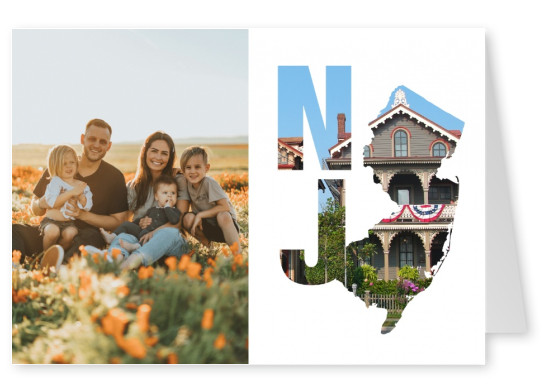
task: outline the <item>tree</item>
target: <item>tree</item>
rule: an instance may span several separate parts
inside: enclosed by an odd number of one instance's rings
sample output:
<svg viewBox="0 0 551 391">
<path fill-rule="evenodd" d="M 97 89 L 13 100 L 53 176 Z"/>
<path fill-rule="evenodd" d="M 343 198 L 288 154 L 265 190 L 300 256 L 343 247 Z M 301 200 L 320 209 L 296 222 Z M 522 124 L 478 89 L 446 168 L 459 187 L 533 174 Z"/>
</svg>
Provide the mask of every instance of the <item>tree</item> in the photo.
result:
<svg viewBox="0 0 551 391">
<path fill-rule="evenodd" d="M 328 199 L 321 213 L 318 214 L 318 263 L 313 267 L 306 267 L 305 274 L 309 284 L 322 284 L 336 279 L 344 283 L 344 262 L 345 230 L 345 207 L 339 205 L 332 199 Z M 349 254 L 347 254 L 347 273 L 348 287 L 351 284 L 353 263 Z"/>
</svg>

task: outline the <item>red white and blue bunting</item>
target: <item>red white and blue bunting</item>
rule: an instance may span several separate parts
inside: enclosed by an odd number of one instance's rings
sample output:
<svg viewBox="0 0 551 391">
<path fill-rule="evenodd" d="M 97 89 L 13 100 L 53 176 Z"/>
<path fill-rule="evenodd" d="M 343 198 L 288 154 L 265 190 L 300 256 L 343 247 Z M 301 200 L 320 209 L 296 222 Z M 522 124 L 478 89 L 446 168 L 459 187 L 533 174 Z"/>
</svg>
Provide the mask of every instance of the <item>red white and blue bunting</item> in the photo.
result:
<svg viewBox="0 0 551 391">
<path fill-rule="evenodd" d="M 382 219 L 381 221 L 386 223 L 393 222 L 399 218 L 401 216 L 405 209 L 407 205 L 402 205 L 401 209 L 398 211 L 397 212 L 393 212 L 389 218 L 387 219 Z"/>
<path fill-rule="evenodd" d="M 413 216 L 415 218 L 421 222 L 431 222 L 436 220 L 441 214 L 445 208 L 445 204 L 428 204 L 426 205 L 402 205 L 401 209 L 397 212 L 393 212 L 390 217 L 386 219 L 382 219 L 381 222 L 387 223 L 396 221 L 404 212 L 407 208 Z"/>
</svg>

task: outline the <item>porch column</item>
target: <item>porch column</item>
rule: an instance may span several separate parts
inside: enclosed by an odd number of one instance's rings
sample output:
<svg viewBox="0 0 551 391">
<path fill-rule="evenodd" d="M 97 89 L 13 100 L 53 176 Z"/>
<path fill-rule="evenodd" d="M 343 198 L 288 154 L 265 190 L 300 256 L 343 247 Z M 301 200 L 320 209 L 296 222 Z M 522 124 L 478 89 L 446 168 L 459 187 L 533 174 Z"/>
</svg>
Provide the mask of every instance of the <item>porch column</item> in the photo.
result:
<svg viewBox="0 0 551 391">
<path fill-rule="evenodd" d="M 425 231 L 424 236 L 424 243 L 425 255 L 426 271 L 429 272 L 431 271 L 430 261 L 431 245 L 431 234 L 429 231 Z"/>
<path fill-rule="evenodd" d="M 424 204 L 428 204 L 429 202 L 429 183 L 430 181 L 429 174 L 428 172 L 424 172 L 423 175 L 423 181 L 422 185 L 424 194 Z"/>
<path fill-rule="evenodd" d="M 390 246 L 389 239 L 389 232 L 384 232 L 383 242 L 384 262 L 384 280 L 387 281 L 389 280 L 389 244 Z"/>
<path fill-rule="evenodd" d="M 289 278 L 293 281 L 295 281 L 295 270 L 296 266 L 295 257 L 295 250 L 294 252 L 293 250 L 289 252 L 290 263 L 289 272 Z"/>
<path fill-rule="evenodd" d="M 431 271 L 430 260 L 430 251 L 425 251 L 425 257 L 426 267 L 426 271 L 429 272 Z"/>
<path fill-rule="evenodd" d="M 388 177 L 388 173 L 385 171 L 383 171 L 382 174 L 381 182 L 383 190 L 383 191 L 388 193 L 388 188 L 389 184 Z"/>
</svg>

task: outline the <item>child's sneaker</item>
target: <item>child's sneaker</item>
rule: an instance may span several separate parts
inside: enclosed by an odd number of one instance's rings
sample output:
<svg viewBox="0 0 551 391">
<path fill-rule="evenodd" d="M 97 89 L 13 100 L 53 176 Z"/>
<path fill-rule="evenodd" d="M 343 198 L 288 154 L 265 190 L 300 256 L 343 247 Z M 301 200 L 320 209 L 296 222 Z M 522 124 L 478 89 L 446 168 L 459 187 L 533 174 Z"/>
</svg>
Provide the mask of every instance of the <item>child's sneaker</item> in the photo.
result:
<svg viewBox="0 0 551 391">
<path fill-rule="evenodd" d="M 63 261 L 64 255 L 64 251 L 62 247 L 56 244 L 52 246 L 45 251 L 40 263 L 40 269 L 44 274 L 49 275 L 51 267 L 55 267 L 56 274 Z"/>
</svg>

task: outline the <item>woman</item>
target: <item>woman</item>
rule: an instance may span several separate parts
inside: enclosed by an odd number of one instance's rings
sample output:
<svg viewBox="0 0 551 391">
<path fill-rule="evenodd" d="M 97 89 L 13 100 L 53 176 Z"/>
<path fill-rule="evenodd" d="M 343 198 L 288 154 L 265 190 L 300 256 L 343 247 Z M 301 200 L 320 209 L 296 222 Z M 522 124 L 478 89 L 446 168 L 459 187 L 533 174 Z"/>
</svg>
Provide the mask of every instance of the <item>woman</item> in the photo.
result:
<svg viewBox="0 0 551 391">
<path fill-rule="evenodd" d="M 145 215 L 148 209 L 154 206 L 153 182 L 161 175 L 173 175 L 173 166 L 175 155 L 174 142 L 168 134 L 158 131 L 148 137 L 141 149 L 135 178 L 127 184 L 129 213 L 133 213 L 133 219 L 139 218 Z M 172 256 L 181 257 L 185 251 L 186 243 L 180 234 L 178 226 L 167 223 L 143 236 L 140 240 L 142 246 L 131 254 L 121 246 L 120 240 L 130 243 L 137 243 L 138 239 L 134 236 L 126 233 L 119 234 L 110 244 L 109 253 L 115 248 L 119 249 L 124 259 L 120 268 L 135 268 L 141 265 L 151 265 L 163 256 Z M 183 200 L 183 192 L 185 188 L 185 180 L 183 175 L 176 175 L 178 186 L 178 198 L 176 206 L 183 215 L 189 209 L 189 201 Z M 150 217 L 142 217 L 139 224 L 142 229 L 148 226 L 151 222 Z"/>
</svg>

